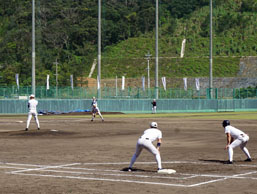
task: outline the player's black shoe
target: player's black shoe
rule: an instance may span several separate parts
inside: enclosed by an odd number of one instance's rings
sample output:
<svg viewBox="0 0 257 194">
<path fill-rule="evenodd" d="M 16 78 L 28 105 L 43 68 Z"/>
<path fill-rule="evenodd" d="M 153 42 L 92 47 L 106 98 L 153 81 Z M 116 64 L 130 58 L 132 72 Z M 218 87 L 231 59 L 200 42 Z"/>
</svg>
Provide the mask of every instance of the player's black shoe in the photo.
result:
<svg viewBox="0 0 257 194">
<path fill-rule="evenodd" d="M 131 172 L 132 170 L 132 168 L 128 168 L 128 170 L 126 171 Z"/>
<path fill-rule="evenodd" d="M 223 164 L 233 164 L 233 161 L 228 161 Z"/>
<path fill-rule="evenodd" d="M 246 162 L 252 162 L 252 159 L 250 158 L 245 159 L 247 160 L 243 160 Z"/>
<path fill-rule="evenodd" d="M 37 129 L 40 130 L 40 128 Z"/>
<path fill-rule="evenodd" d="M 25 131 L 28 131 L 28 128 L 26 128 Z"/>
</svg>

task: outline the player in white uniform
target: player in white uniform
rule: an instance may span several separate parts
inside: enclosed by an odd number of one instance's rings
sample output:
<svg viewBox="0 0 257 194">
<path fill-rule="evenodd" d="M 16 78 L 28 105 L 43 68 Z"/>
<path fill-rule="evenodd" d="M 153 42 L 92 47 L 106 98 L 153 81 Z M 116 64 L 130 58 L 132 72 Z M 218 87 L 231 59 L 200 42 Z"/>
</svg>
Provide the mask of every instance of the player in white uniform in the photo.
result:
<svg viewBox="0 0 257 194">
<path fill-rule="evenodd" d="M 34 116 L 34 118 L 38 128 L 38 130 L 40 130 L 40 126 L 38 118 L 37 109 L 38 102 L 39 101 L 35 100 L 35 96 L 33 95 L 34 94 L 30 95 L 30 100 L 28 102 L 28 106 L 29 110 L 28 114 L 27 125 L 25 130 L 27 131 L 29 127 L 32 116 Z"/>
<path fill-rule="evenodd" d="M 228 151 L 229 159 L 228 164 L 232 164 L 233 162 L 233 149 L 237 147 L 238 146 L 240 146 L 241 150 L 244 152 L 247 157 L 246 162 L 251 162 L 252 160 L 249 152 L 247 148 L 246 149 L 246 145 L 249 140 L 249 136 L 242 131 L 230 125 L 230 121 L 228 120 L 224 120 L 222 124 L 222 125 L 225 129 L 225 133 L 227 136 L 227 143 L 225 149 L 229 150 Z"/>
<path fill-rule="evenodd" d="M 97 105 L 97 101 L 95 97 L 93 97 L 92 104 L 91 103 L 92 107 L 92 112 L 91 110 L 92 114 L 92 118 L 91 121 L 93 121 L 95 117 L 96 113 L 97 114 L 101 117 L 102 121 L 104 121 L 103 116 L 101 114 L 100 110 Z"/>
<path fill-rule="evenodd" d="M 157 128 L 158 126 L 156 122 L 153 122 L 150 124 L 150 128 L 144 131 L 143 135 L 138 139 L 136 147 L 136 151 L 134 155 L 133 155 L 129 166 L 128 171 L 132 171 L 132 167 L 138 157 L 143 149 L 143 148 L 147 150 L 152 153 L 155 157 L 158 166 L 158 170 L 161 170 L 162 168 L 160 152 L 160 148 L 162 141 L 162 132 L 158 129 Z M 151 143 L 156 140 L 157 140 L 157 145 L 156 147 Z"/>
</svg>

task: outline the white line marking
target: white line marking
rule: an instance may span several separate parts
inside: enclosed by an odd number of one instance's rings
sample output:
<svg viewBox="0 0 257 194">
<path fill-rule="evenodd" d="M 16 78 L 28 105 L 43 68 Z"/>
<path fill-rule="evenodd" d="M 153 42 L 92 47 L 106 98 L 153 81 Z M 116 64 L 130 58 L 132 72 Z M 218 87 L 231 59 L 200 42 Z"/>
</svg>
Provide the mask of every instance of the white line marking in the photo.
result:
<svg viewBox="0 0 257 194">
<path fill-rule="evenodd" d="M 196 161 L 198 162 L 190 161 L 163 161 L 162 164 L 191 164 L 208 165 L 223 165 L 222 163 L 206 162 L 200 162 Z M 128 162 L 105 162 L 101 163 L 81 163 L 81 165 L 127 165 L 130 163 Z M 248 167 L 257 167 L 257 165 L 253 165 L 237 164 L 233 164 L 233 166 Z M 136 162 L 136 164 L 156 164 L 156 162 Z"/>
<path fill-rule="evenodd" d="M 41 169 L 43 170 L 39 170 L 37 171 L 46 172 L 51 172 L 62 173 L 77 174 L 94 175 L 109 176 L 126 177 L 131 177 L 148 178 L 152 178 L 169 179 L 173 179 L 180 180 L 193 178 L 198 176 L 181 177 L 183 178 L 174 177 L 160 176 L 138 175 L 136 174 L 110 174 L 102 173 L 86 172 L 69 171 L 55 170 Z M 18 171 L 17 175 L 19 173 Z"/>
<path fill-rule="evenodd" d="M 4 164 L 5 166 L 0 166 L 0 168 L 11 168 L 17 170 L 8 173 L 19 175 L 46 177 L 67 178 L 79 179 L 90 180 L 96 180 L 118 182 L 139 183 L 143 184 L 162 185 L 167 186 L 190 187 L 194 187 L 202 185 L 221 181 L 229 179 L 248 179 L 257 180 L 257 178 L 251 177 L 245 177 L 245 176 L 257 173 L 257 171 L 253 171 L 245 173 L 232 175 L 231 176 L 227 175 L 200 174 L 194 174 L 176 173 L 176 175 L 182 175 L 185 177 L 171 177 L 153 176 L 136 174 L 132 172 L 132 174 L 120 174 L 112 174 L 92 172 L 70 171 L 65 171 L 68 170 L 79 170 L 107 172 L 122 172 L 124 171 L 116 170 L 95 169 L 87 168 L 79 168 L 71 167 L 69 166 L 82 165 L 126 165 L 130 162 L 116 162 L 110 163 L 112 162 L 102 163 L 76 163 L 50 166 L 48 165 L 20 164 L 16 163 L 6 163 L 0 162 L 0 164 Z M 29 171 L 52 172 L 58 173 L 81 174 L 93 175 L 108 176 L 125 177 L 152 178 L 175 179 L 180 180 L 184 180 L 197 177 L 201 177 L 218 178 L 218 179 L 207 181 L 189 185 L 181 184 L 164 183 L 158 182 L 141 181 L 131 180 L 118 179 L 100 178 L 92 177 L 70 176 L 49 175 L 37 174 L 28 174 Z M 162 163 L 171 164 L 181 163 L 190 164 L 213 165 L 213 163 L 209 162 L 204 162 L 182 161 L 167 161 Z M 234 165 L 232 166 L 247 167 L 256 167 L 256 165 Z M 157 162 L 136 162 L 139 164 L 154 164 Z M 67 169 L 65 170 L 51 170 L 55 168 L 63 169 Z M 26 168 L 18 167 L 16 166 L 30 167 Z M 218 163 L 214 165 L 221 165 L 223 164 Z M 36 168 L 30 168 L 34 166 Z M 11 165 L 7 167 L 6 165 Z"/>
<path fill-rule="evenodd" d="M 61 168 L 67 166 L 71 166 L 81 164 L 79 163 L 71 163 L 73 164 L 69 164 L 54 166 L 47 166 L 39 168 L 25 169 L 23 170 L 13 171 L 10 173 L 19 173 L 31 171 L 36 171 L 44 169 L 55 168 Z"/>
<path fill-rule="evenodd" d="M 223 179 L 218 179 L 204 182 L 201 182 L 196 184 L 188 185 L 188 187 L 193 187 L 202 185 L 216 182 L 228 179 L 226 178 L 221 178 Z"/>
<path fill-rule="evenodd" d="M 96 178 L 86 177 L 72 176 L 68 176 L 50 175 L 45 175 L 33 174 L 17 173 L 17 175 L 35 176 L 44 177 L 64 178 L 76 179 L 85 180 L 90 180 L 105 181 L 118 182 L 135 183 L 145 184 L 158 185 L 170 186 L 185 187 L 189 187 L 191 186 L 180 184 L 172 184 L 166 183 L 154 182 L 140 181 L 128 180 L 118 179 L 114 179 Z"/>
</svg>

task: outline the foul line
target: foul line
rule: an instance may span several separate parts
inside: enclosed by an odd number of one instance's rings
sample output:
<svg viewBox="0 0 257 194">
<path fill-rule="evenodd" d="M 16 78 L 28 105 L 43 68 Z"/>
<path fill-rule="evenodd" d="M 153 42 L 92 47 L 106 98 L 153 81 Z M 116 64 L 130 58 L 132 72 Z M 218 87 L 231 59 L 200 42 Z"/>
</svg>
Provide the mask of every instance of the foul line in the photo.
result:
<svg viewBox="0 0 257 194">
<path fill-rule="evenodd" d="M 2 166 L 0 168 L 5 168 L 16 169 L 15 171 L 7 172 L 10 174 L 22 175 L 31 176 L 45 177 L 62 178 L 77 179 L 86 180 L 107 181 L 116 182 L 137 183 L 142 184 L 161 185 L 166 186 L 189 187 L 194 187 L 216 182 L 223 181 L 229 179 L 249 179 L 256 180 L 257 178 L 251 177 L 245 177 L 245 176 L 257 173 L 257 171 L 253 171 L 245 173 L 232 175 L 230 176 L 224 175 L 202 174 L 194 174 L 178 173 L 176 174 L 181 175 L 185 177 L 178 177 L 156 176 L 142 175 L 133 173 L 131 174 L 121 174 L 122 171 L 118 170 L 90 169 L 92 168 L 82 168 L 70 167 L 77 165 L 121 165 L 130 164 L 127 162 L 118 162 L 110 163 L 112 162 L 104 163 L 76 163 L 60 165 L 56 165 L 52 166 L 48 165 L 21 164 L 15 163 L 4 163 L 0 162 L 0 164 L 5 164 Z M 211 180 L 194 184 L 177 184 L 157 182 L 146 181 L 128 180 L 122 179 L 104 178 L 73 176 L 50 175 L 27 173 L 32 171 L 61 173 L 92 175 L 124 177 L 152 178 L 172 179 L 181 180 L 191 179 L 197 177 L 209 177 L 215 180 Z M 181 163 L 190 164 L 196 164 L 209 165 L 214 163 L 201 162 L 185 161 L 168 161 L 162 163 L 171 164 Z M 91 171 L 112 172 L 120 172 L 119 174 L 110 173 L 88 172 L 80 172 L 83 170 Z M 233 166 L 248 167 L 256 167 L 256 165 L 235 165 Z M 139 164 L 153 164 L 156 162 L 136 162 Z M 80 171 L 66 171 L 68 170 L 82 170 Z M 53 170 L 57 168 L 66 170 Z"/>
</svg>

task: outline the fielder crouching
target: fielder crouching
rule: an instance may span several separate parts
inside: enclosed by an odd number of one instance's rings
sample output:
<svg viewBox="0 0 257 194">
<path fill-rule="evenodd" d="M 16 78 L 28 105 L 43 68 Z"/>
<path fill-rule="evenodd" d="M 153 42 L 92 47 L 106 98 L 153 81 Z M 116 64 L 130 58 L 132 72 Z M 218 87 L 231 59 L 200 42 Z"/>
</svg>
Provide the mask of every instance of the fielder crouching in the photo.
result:
<svg viewBox="0 0 257 194">
<path fill-rule="evenodd" d="M 143 135 L 138 139 L 136 147 L 136 151 L 132 157 L 128 170 L 128 171 L 132 171 L 132 167 L 138 157 L 143 149 L 143 148 L 147 150 L 152 153 L 155 157 L 158 167 L 158 171 L 162 169 L 161 159 L 160 152 L 160 148 L 162 141 L 162 133 L 158 128 L 157 130 L 158 125 L 155 121 L 150 124 L 150 128 L 144 131 Z M 156 147 L 151 143 L 156 140 L 157 140 L 157 145 Z"/>
<path fill-rule="evenodd" d="M 237 147 L 238 146 L 240 146 L 241 149 L 247 157 L 246 162 L 251 162 L 252 160 L 249 152 L 247 148 L 246 147 L 247 142 L 249 141 L 249 137 L 247 134 L 240 130 L 230 125 L 230 121 L 228 120 L 224 120 L 222 124 L 223 128 L 224 126 L 226 137 L 227 135 L 227 143 L 225 148 L 226 150 L 227 148 L 229 157 L 228 164 L 233 164 L 233 149 Z"/>
</svg>

